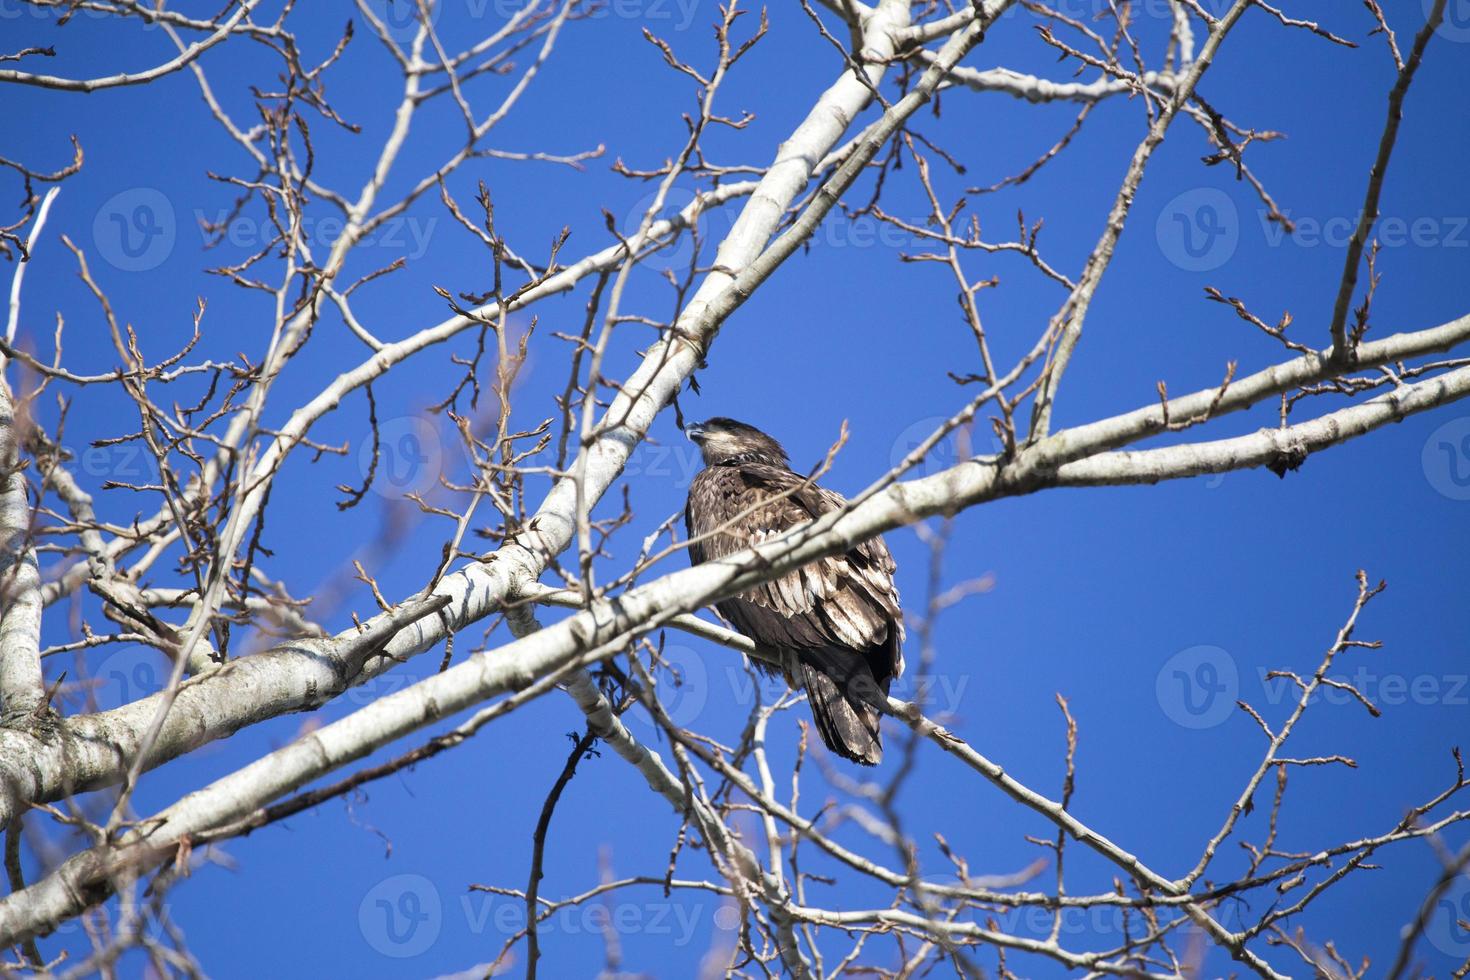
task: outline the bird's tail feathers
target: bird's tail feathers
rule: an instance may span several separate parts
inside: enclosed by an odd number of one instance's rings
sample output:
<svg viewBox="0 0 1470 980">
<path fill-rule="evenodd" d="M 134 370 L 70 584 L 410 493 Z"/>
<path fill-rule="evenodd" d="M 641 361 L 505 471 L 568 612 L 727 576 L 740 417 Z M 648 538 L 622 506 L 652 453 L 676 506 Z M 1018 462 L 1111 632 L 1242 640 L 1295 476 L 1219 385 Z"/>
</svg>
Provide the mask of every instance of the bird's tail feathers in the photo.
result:
<svg viewBox="0 0 1470 980">
<path fill-rule="evenodd" d="M 877 765 L 883 757 L 879 723 L 883 713 L 877 705 L 884 699 L 884 694 L 867 663 L 855 651 L 818 649 L 801 651 L 801 662 L 808 699 L 817 729 L 828 749 L 846 759 L 865 765 Z"/>
</svg>

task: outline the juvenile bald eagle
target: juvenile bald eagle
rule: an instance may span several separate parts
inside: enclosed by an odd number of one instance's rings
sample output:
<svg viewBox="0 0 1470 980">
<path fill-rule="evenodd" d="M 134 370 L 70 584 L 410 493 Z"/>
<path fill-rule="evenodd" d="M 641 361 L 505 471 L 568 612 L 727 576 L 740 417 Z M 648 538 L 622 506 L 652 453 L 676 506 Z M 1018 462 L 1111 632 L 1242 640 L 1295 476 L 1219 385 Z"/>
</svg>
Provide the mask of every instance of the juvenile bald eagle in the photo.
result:
<svg viewBox="0 0 1470 980">
<path fill-rule="evenodd" d="M 824 558 L 716 604 L 719 611 L 741 634 L 781 654 L 788 683 L 804 685 L 818 731 L 829 749 L 848 760 L 872 766 L 881 761 L 880 709 L 893 679 L 903 673 L 902 643 L 904 636 L 899 597 L 893 581 L 895 563 L 881 538 L 871 539 L 842 554 Z M 846 502 L 839 494 L 809 484 L 789 467 L 786 453 L 777 441 L 749 425 L 724 417 L 685 426 L 686 436 L 700 447 L 705 467 L 693 479 L 685 509 L 692 564 L 717 561 L 836 509 Z"/>
</svg>

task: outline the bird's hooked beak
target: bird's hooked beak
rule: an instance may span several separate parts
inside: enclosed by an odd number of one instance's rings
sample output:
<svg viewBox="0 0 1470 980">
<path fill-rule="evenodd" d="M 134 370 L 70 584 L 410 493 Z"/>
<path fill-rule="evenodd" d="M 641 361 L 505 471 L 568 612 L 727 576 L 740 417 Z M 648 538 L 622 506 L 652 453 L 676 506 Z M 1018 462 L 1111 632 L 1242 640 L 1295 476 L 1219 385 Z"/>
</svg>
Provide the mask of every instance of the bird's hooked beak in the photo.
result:
<svg viewBox="0 0 1470 980">
<path fill-rule="evenodd" d="M 687 424 L 684 428 L 684 432 L 687 438 L 692 442 L 699 443 L 704 436 L 706 432 L 705 426 L 701 423 L 696 422 Z"/>
</svg>

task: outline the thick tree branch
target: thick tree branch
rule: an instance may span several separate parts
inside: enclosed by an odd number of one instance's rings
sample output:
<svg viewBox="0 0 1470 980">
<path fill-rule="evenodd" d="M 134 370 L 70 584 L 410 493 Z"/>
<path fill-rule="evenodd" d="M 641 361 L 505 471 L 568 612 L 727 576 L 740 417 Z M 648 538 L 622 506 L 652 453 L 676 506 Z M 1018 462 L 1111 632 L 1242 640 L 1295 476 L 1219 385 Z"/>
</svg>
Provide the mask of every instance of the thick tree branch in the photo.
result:
<svg viewBox="0 0 1470 980">
<path fill-rule="evenodd" d="M 43 607 L 39 591 L 40 579 L 32 528 L 33 511 L 27 490 L 27 482 L 19 460 L 19 432 L 8 384 L 0 377 L 0 726 L 14 726 L 38 714 L 47 700 L 40 660 L 40 632 Z"/>
</svg>

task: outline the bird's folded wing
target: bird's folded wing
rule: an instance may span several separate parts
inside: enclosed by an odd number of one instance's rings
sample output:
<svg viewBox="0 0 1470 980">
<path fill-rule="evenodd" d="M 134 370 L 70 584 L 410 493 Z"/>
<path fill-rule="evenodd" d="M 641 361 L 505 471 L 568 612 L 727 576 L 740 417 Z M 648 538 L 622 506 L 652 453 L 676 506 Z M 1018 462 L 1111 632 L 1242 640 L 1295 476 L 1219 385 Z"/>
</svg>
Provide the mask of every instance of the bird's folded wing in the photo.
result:
<svg viewBox="0 0 1470 980">
<path fill-rule="evenodd" d="M 898 595 L 893 583 L 894 562 L 882 540 L 874 537 L 846 553 L 821 559 L 753 588 L 718 606 L 736 627 L 758 641 L 775 646 L 819 647 L 835 644 L 861 650 L 887 641 L 891 623 L 903 638 Z M 695 562 L 715 561 L 775 537 L 845 504 L 842 496 L 807 484 L 796 473 L 775 466 L 749 465 L 709 473 L 707 486 L 692 488 L 689 527 L 693 537 L 709 534 L 690 548 Z"/>
</svg>

